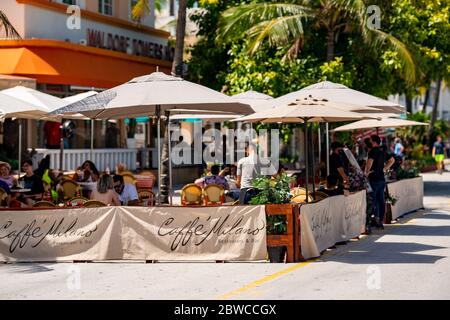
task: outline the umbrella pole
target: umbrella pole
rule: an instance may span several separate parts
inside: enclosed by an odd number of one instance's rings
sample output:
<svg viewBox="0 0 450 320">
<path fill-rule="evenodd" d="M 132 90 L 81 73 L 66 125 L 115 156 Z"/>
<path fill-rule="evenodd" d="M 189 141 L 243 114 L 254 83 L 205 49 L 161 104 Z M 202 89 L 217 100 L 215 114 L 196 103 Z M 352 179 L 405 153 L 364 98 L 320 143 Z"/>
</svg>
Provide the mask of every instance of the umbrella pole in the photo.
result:
<svg viewBox="0 0 450 320">
<path fill-rule="evenodd" d="M 18 119 L 19 127 L 19 135 L 18 140 L 19 138 L 18 149 L 18 178 L 20 178 L 21 170 L 22 154 L 22 119 Z"/>
<path fill-rule="evenodd" d="M 308 153 L 308 144 L 307 146 L 308 138 L 307 124 L 307 120 L 305 117 L 304 122 L 304 139 L 305 147 L 304 145 L 305 151 L 305 167 L 306 187 L 306 200 L 307 204 L 309 202 L 308 197 L 309 193 L 308 192 L 309 172 L 308 166 L 309 168 Z"/>
<path fill-rule="evenodd" d="M 311 164 L 312 168 L 312 176 L 313 182 L 312 180 L 313 192 L 313 199 L 315 199 L 315 179 L 316 175 L 315 172 L 315 159 L 314 142 L 314 138 L 313 129 L 311 129 L 311 146 L 312 162 Z"/>
<path fill-rule="evenodd" d="M 160 111 L 160 105 L 156 105 L 157 129 L 157 147 L 158 167 L 158 205 L 161 205 L 161 162 L 160 135 L 160 128 L 161 122 Z"/>
<path fill-rule="evenodd" d="M 326 142 L 326 159 L 327 173 L 327 177 L 330 173 L 329 160 L 330 151 L 329 138 L 329 124 L 330 123 L 326 122 L 326 138 L 325 136 Z"/>
<path fill-rule="evenodd" d="M 61 135 L 60 142 L 60 158 L 59 156 L 60 164 L 60 170 L 62 173 L 63 169 L 63 161 L 64 143 L 63 125 L 63 120 L 61 119 L 60 131 Z"/>
<path fill-rule="evenodd" d="M 321 144 L 321 125 L 319 122 L 318 129 L 318 147 L 319 161 L 319 165 L 321 162 L 321 153 L 322 149 Z"/>
<path fill-rule="evenodd" d="M 90 160 L 93 161 L 94 161 L 93 157 L 94 147 L 94 119 L 91 119 L 91 130 L 90 153 Z"/>
<path fill-rule="evenodd" d="M 167 131 L 168 129 L 168 151 L 169 171 L 169 202 L 171 206 L 173 204 L 172 193 L 173 184 L 172 181 L 172 170 L 171 151 L 171 138 L 170 133 L 171 135 L 170 122 L 170 112 L 169 110 L 167 122 L 168 126 Z"/>
</svg>

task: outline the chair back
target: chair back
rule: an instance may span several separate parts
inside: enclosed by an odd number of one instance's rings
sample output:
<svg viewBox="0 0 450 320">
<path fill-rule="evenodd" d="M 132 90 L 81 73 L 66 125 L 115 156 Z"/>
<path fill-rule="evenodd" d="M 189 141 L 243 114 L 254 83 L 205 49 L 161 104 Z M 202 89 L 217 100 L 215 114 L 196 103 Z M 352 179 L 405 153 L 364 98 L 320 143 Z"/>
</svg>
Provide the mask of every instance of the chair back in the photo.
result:
<svg viewBox="0 0 450 320">
<path fill-rule="evenodd" d="M 0 206 L 2 206 L 6 204 L 6 200 L 8 197 L 8 195 L 6 191 L 2 188 L 0 188 Z"/>
<path fill-rule="evenodd" d="M 300 194 L 291 198 L 290 201 L 296 203 L 306 203 L 306 194 Z M 313 200 L 313 199 L 310 195 L 308 198 L 308 202 L 312 202 Z"/>
<path fill-rule="evenodd" d="M 137 179 L 136 182 L 136 187 L 139 189 L 145 189 L 152 190 L 153 187 L 156 180 L 156 178 L 154 174 L 152 172 L 148 171 L 143 171 Z"/>
<path fill-rule="evenodd" d="M 68 206 L 71 207 L 83 207 L 86 202 L 90 200 L 89 199 L 82 197 L 74 197 L 68 201 Z"/>
<path fill-rule="evenodd" d="M 154 204 L 155 196 L 154 192 L 150 190 L 146 190 L 138 189 L 139 202 L 142 203 L 146 201 L 147 201 L 147 206 L 153 206 Z"/>
<path fill-rule="evenodd" d="M 225 197 L 224 193 L 225 193 L 224 189 L 222 186 L 215 184 L 209 184 L 209 185 L 205 187 L 203 191 L 204 199 L 204 204 L 207 205 L 220 205 L 224 203 L 225 201 Z"/>
<path fill-rule="evenodd" d="M 124 183 L 131 184 L 135 185 L 136 183 L 136 179 L 132 173 L 130 172 L 125 172 L 121 173 L 122 178 L 123 176 L 124 182 Z"/>
<path fill-rule="evenodd" d="M 64 198 L 65 199 L 70 199 L 81 195 L 81 188 L 79 184 L 76 182 L 72 180 L 68 179 L 64 179 L 61 183 L 61 187 L 63 192 Z"/>
<path fill-rule="evenodd" d="M 183 206 L 190 205 L 201 205 L 202 203 L 202 197 L 203 191 L 201 187 L 193 183 L 186 185 L 182 188 L 181 195 L 181 203 Z"/>
<path fill-rule="evenodd" d="M 315 200 L 318 201 L 322 200 L 328 197 L 329 196 L 325 193 L 320 191 L 316 191 L 315 194 Z"/>
<path fill-rule="evenodd" d="M 84 208 L 92 208 L 105 207 L 108 206 L 104 203 L 100 201 L 94 200 L 87 200 L 83 205 Z"/>
<path fill-rule="evenodd" d="M 53 208 L 57 206 L 52 202 L 42 200 L 44 201 L 39 201 L 33 204 L 33 208 Z"/>
</svg>

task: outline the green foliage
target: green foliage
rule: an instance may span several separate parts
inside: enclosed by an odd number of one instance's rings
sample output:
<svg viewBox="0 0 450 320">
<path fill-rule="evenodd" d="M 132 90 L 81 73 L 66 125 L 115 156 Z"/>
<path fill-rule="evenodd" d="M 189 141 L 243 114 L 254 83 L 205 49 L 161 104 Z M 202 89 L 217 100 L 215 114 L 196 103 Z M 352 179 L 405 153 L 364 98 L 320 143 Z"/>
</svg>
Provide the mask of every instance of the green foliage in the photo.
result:
<svg viewBox="0 0 450 320">
<path fill-rule="evenodd" d="M 275 235 L 279 235 L 286 234 L 287 230 L 287 225 L 286 216 L 284 215 L 269 215 L 267 216 L 266 217 L 266 221 L 267 225 L 266 230 L 267 234 Z"/>
<path fill-rule="evenodd" d="M 284 173 L 282 173 L 274 178 L 263 176 L 256 178 L 253 182 L 253 187 L 259 190 L 259 193 L 250 200 L 250 204 L 254 205 L 261 204 L 278 204 L 289 203 L 289 194 L 290 190 L 289 185 L 292 179 Z"/>
</svg>

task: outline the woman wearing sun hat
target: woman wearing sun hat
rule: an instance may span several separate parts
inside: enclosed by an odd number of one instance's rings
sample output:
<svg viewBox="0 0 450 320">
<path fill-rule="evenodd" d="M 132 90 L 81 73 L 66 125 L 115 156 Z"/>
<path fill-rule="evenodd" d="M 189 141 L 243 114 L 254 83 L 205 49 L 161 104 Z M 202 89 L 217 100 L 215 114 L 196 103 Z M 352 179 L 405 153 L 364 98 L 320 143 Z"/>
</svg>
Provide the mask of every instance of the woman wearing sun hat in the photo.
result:
<svg viewBox="0 0 450 320">
<path fill-rule="evenodd" d="M 16 184 L 16 179 L 10 174 L 11 168 L 11 166 L 6 162 L 0 162 L 0 180 L 4 182 L 11 188 L 12 186 Z"/>
</svg>

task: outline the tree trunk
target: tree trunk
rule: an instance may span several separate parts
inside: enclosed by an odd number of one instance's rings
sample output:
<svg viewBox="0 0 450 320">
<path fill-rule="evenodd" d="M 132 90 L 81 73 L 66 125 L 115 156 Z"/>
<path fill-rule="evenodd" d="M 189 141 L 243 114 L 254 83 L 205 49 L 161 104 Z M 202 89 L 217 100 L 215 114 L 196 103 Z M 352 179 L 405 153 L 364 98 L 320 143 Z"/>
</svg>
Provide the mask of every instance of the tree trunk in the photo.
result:
<svg viewBox="0 0 450 320">
<path fill-rule="evenodd" d="M 334 60 L 334 32 L 332 28 L 328 30 L 327 35 L 327 61 L 331 61 Z"/>
<path fill-rule="evenodd" d="M 164 124 L 161 126 L 163 131 L 163 142 L 161 156 L 161 203 L 169 203 L 169 161 L 170 161 L 168 144 L 169 142 L 169 136 L 167 131 L 169 123 L 168 121 L 170 112 L 166 110 Z"/>
<path fill-rule="evenodd" d="M 407 94 L 405 98 L 406 102 L 406 109 L 408 113 L 412 113 L 412 98 Z"/>
<path fill-rule="evenodd" d="M 437 117 L 437 113 L 441 88 L 441 82 L 440 78 L 437 82 L 436 89 L 436 93 L 432 111 L 431 115 L 430 124 L 428 130 L 427 141 L 431 151 L 432 148 L 433 140 L 434 125 L 436 121 Z"/>
<path fill-rule="evenodd" d="M 178 5 L 179 3 L 178 14 L 176 32 L 176 42 L 174 56 L 174 60 L 172 66 L 172 73 L 178 76 L 182 76 L 182 68 L 184 48 L 184 43 L 186 23 L 186 18 L 187 0 L 179 0 Z"/>
<path fill-rule="evenodd" d="M 429 99 L 430 91 L 430 90 L 431 89 L 427 88 L 425 95 L 422 111 L 422 112 L 426 113 L 426 111 Z"/>
</svg>

